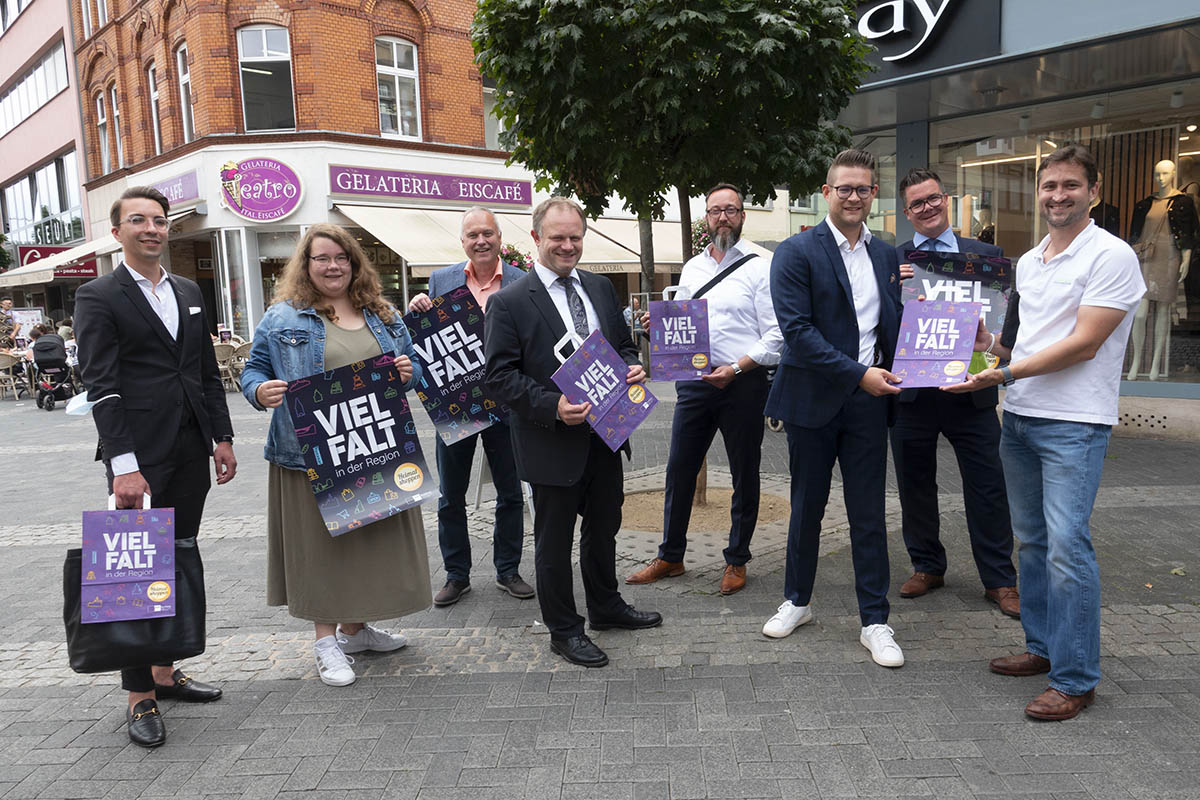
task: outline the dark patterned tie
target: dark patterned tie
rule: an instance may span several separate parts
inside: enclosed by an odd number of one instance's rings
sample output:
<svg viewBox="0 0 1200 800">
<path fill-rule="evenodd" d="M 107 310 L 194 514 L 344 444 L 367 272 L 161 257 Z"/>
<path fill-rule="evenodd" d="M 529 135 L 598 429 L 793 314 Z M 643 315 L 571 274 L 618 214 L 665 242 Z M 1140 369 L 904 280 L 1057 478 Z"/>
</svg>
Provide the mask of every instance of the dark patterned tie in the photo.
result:
<svg viewBox="0 0 1200 800">
<path fill-rule="evenodd" d="M 575 289 L 572 279 L 568 277 L 558 277 L 557 282 L 565 289 L 567 301 L 575 331 L 580 337 L 585 338 L 589 335 L 589 329 L 586 312 L 582 299 Z"/>
</svg>

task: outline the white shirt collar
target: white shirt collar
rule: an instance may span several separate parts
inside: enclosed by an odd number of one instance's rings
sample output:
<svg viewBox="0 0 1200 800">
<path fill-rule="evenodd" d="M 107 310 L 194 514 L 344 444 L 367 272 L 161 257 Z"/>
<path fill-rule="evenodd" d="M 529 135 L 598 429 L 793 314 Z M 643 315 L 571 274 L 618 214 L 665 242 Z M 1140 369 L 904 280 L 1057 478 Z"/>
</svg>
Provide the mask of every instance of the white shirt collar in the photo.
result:
<svg viewBox="0 0 1200 800">
<path fill-rule="evenodd" d="M 825 219 L 825 223 L 832 232 L 839 249 L 848 247 L 848 240 L 836 226 L 835 226 L 827 215 Z M 865 246 L 870 243 L 873 237 L 865 222 L 863 222 L 859 241 Z"/>
<path fill-rule="evenodd" d="M 560 276 L 551 269 L 540 263 L 540 261 L 535 261 L 534 270 L 545 286 L 548 290 L 557 281 Z M 572 268 L 567 277 L 571 278 L 573 282 L 577 282 L 582 283 L 577 268 Z"/>
<path fill-rule="evenodd" d="M 1066 255 L 1074 255 L 1091 237 L 1099 228 L 1095 225 L 1095 220 L 1089 219 L 1088 225 L 1078 234 L 1074 238 L 1068 247 L 1051 259 L 1052 261 L 1056 258 Z M 1036 248 L 1036 255 L 1039 260 L 1045 263 L 1044 252 L 1050 242 L 1050 237 L 1048 233 L 1041 241 Z"/>
<path fill-rule="evenodd" d="M 728 248 L 724 253 L 723 260 L 728 259 L 730 254 L 734 254 L 739 258 L 749 253 L 744 248 L 743 239 L 740 239 Z M 713 256 L 713 244 L 711 243 L 705 247 L 704 253 L 711 259 L 717 261 Z"/>
<path fill-rule="evenodd" d="M 169 275 L 161 265 L 159 265 L 160 272 L 159 279 L 153 283 L 138 272 L 130 267 L 122 254 L 122 259 L 121 263 L 135 281 L 136 282 L 148 285 L 152 285 L 156 288 L 160 286 L 169 279 Z"/>
<path fill-rule="evenodd" d="M 957 244 L 952 228 L 948 227 L 938 235 L 933 237 L 927 236 L 918 232 L 914 232 L 913 242 L 914 248 L 919 249 L 926 241 L 935 240 L 942 242 L 947 249 L 957 249 Z"/>
</svg>

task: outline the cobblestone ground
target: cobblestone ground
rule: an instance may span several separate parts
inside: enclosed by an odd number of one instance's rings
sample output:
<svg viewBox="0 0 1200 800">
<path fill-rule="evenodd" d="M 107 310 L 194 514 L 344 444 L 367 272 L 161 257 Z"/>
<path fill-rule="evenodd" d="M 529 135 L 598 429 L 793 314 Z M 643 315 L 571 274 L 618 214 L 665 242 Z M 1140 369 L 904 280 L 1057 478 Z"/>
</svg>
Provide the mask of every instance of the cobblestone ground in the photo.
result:
<svg viewBox="0 0 1200 800">
<path fill-rule="evenodd" d="M 77 676 L 68 670 L 62 633 L 60 576 L 63 552 L 77 542 L 79 512 L 104 504 L 92 422 L 9 400 L 0 402 L 0 438 L 7 480 L 0 524 L 0 599 L 9 612 L 0 622 L 0 798 L 161 798 L 441 799 L 943 797 L 1200 798 L 1200 596 L 1199 445 L 1114 438 L 1092 527 L 1103 575 L 1102 674 L 1096 705 L 1069 723 L 1033 723 L 1021 711 L 1045 682 L 989 674 L 986 659 L 1022 649 L 1022 628 L 985 601 L 969 553 L 953 453 L 941 451 L 942 528 L 951 563 L 946 588 L 918 600 L 901 600 L 896 590 L 909 573 L 893 490 L 889 498 L 893 626 L 908 660 L 900 671 L 877 668 L 857 641 L 858 625 L 843 511 L 835 489 L 825 525 L 813 623 L 782 642 L 765 639 L 759 629 L 781 600 L 786 527 L 779 523 L 758 530 L 748 589 L 729 599 L 718 594 L 722 532 L 694 532 L 686 575 L 656 585 L 625 588 L 626 599 L 667 618 L 660 630 L 595 634 L 613 661 L 605 670 L 582 670 L 551 656 L 536 602 L 512 599 L 492 587 L 489 488 L 471 519 L 475 590 L 456 605 L 382 623 L 407 634 L 411 644 L 396 654 L 360 657 L 356 685 L 336 690 L 318 681 L 311 656 L 311 627 L 264 603 L 265 418 L 230 393 L 241 465 L 235 482 L 212 490 L 202 532 L 210 611 L 208 652 L 184 665 L 199 678 L 223 685 L 225 698 L 206 707 L 163 701 L 170 740 L 150 753 L 128 743 L 117 676 Z M 669 442 L 671 392 L 667 385 L 664 404 L 636 437 L 627 491 L 660 487 Z M 783 434 L 766 433 L 763 491 L 787 495 L 786 448 Z M 626 575 L 653 550 L 656 536 L 624 530 L 619 541 L 619 571 Z M 443 582 L 432 506 L 424 518 L 436 587 Z M 712 483 L 729 485 L 720 440 L 710 455 Z M 421 441 L 432 454 L 432 429 L 420 414 Z M 523 572 L 533 579 L 530 537 Z"/>
</svg>

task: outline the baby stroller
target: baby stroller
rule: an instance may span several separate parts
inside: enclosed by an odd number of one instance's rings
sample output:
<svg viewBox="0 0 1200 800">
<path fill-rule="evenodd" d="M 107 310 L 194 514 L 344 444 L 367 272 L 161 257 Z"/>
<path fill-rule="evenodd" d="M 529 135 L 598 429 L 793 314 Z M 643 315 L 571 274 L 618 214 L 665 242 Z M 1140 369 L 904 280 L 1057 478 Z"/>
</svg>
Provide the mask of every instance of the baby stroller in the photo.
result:
<svg viewBox="0 0 1200 800">
<path fill-rule="evenodd" d="M 52 411 L 57 400 L 67 400 L 77 393 L 63 340 L 55 334 L 46 334 L 39 337 L 32 345 L 34 369 L 34 379 L 37 407 Z"/>
</svg>

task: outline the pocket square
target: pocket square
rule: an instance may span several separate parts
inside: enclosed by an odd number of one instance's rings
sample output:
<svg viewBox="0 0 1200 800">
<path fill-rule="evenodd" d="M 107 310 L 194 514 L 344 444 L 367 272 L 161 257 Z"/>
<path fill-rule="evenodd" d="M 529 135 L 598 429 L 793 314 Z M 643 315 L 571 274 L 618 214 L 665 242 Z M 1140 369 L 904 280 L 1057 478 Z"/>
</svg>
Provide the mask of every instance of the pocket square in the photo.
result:
<svg viewBox="0 0 1200 800">
<path fill-rule="evenodd" d="M 202 311 L 201 307 L 195 306 L 189 306 L 189 314 L 193 315 L 198 314 Z"/>
</svg>

